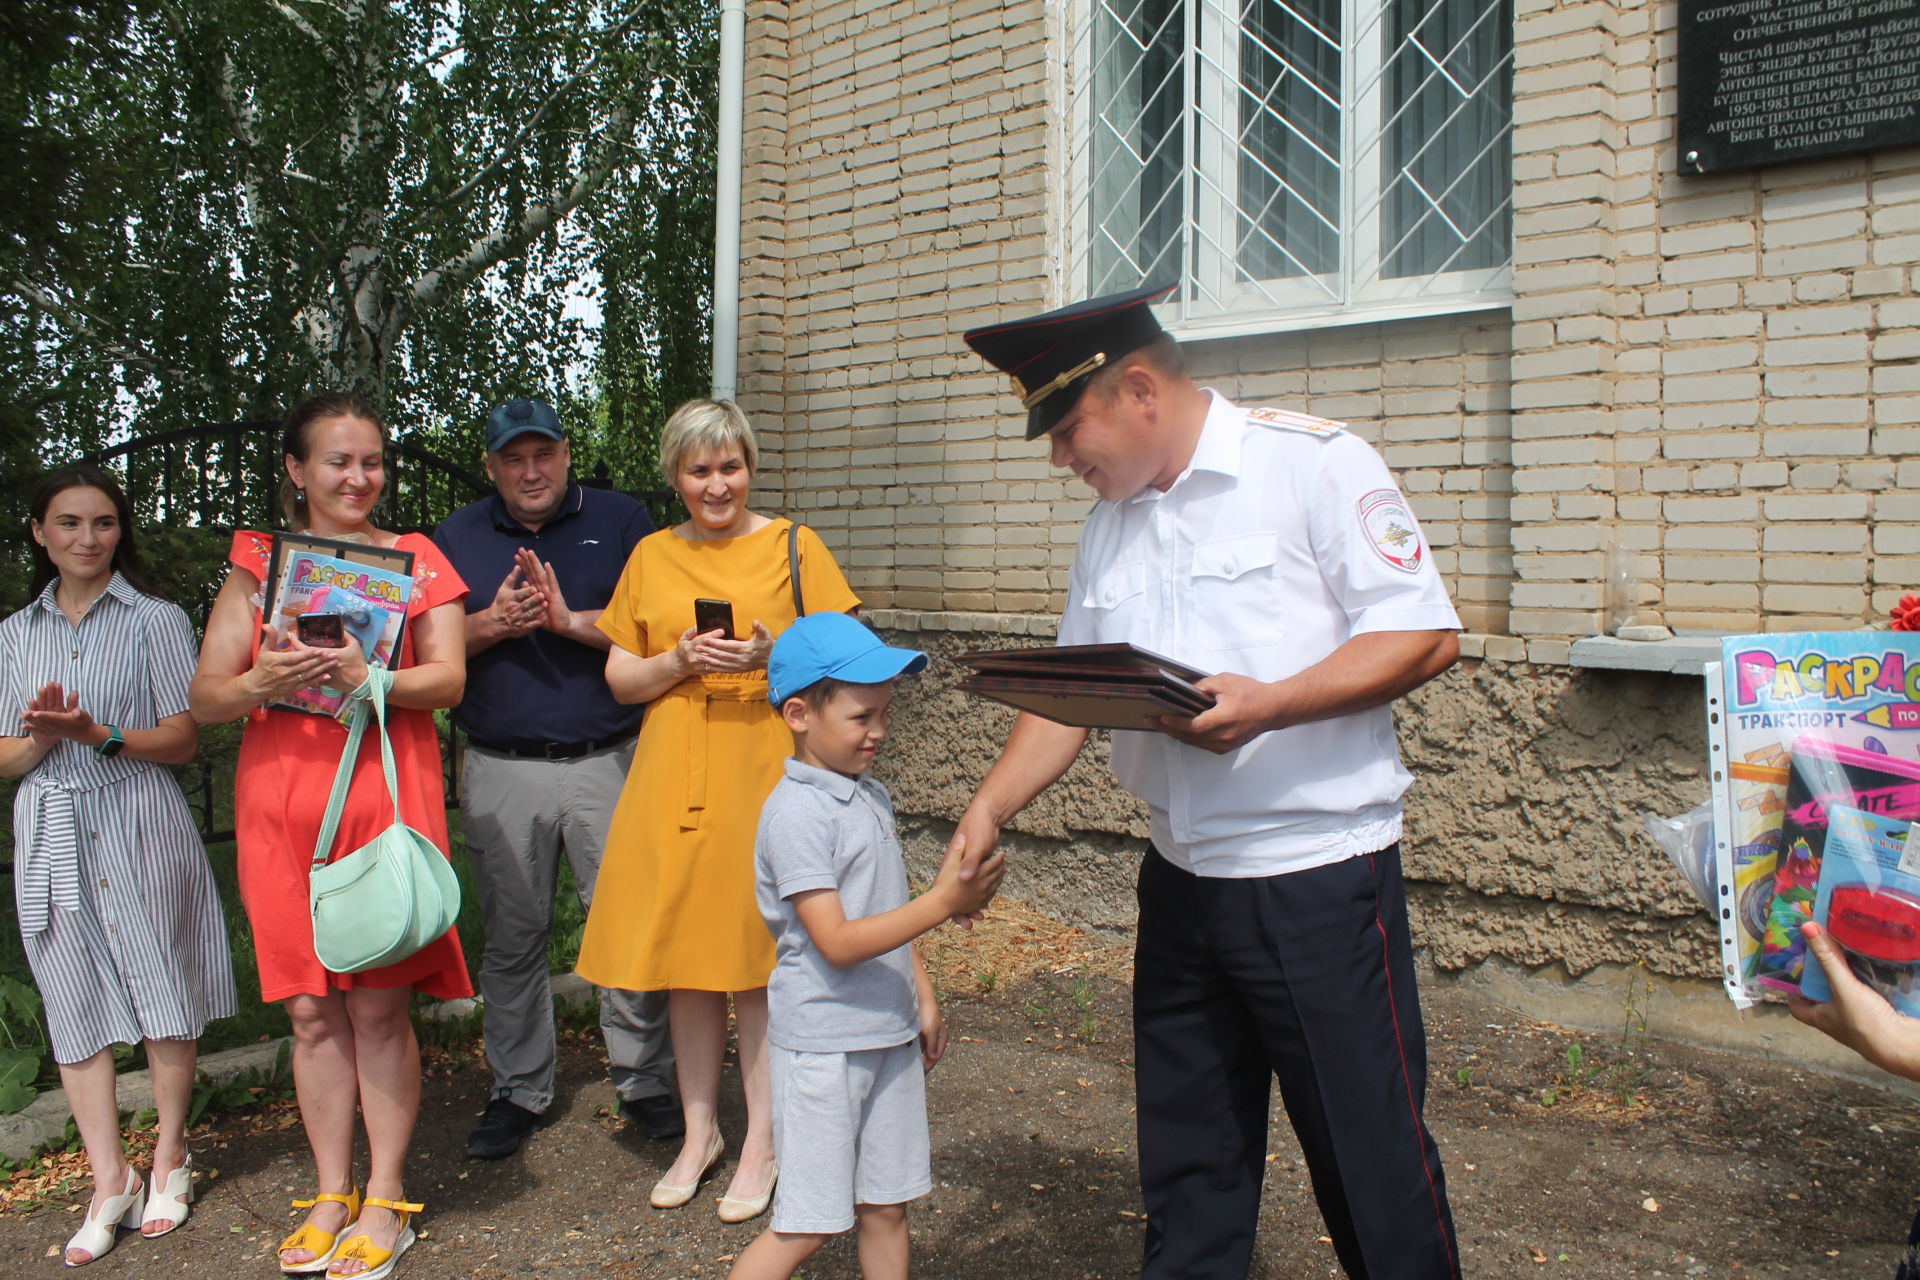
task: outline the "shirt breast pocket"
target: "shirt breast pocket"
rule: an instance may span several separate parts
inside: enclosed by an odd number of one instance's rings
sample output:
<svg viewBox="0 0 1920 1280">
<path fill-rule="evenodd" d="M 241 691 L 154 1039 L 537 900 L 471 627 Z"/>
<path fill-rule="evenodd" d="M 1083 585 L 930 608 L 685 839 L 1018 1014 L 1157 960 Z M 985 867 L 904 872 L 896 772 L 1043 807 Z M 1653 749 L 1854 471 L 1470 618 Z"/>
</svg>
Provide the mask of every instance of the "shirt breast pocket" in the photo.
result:
<svg viewBox="0 0 1920 1280">
<path fill-rule="evenodd" d="M 1145 623 L 1142 614 L 1146 594 L 1147 566 L 1143 560 L 1112 566 L 1090 583 L 1080 603 L 1087 610 L 1100 643 L 1139 638 L 1133 630 Z"/>
<path fill-rule="evenodd" d="M 1193 554 L 1193 600 L 1196 617 L 1189 632 L 1210 648 L 1225 651 L 1256 649 L 1278 644 L 1285 638 L 1285 608 L 1276 577 L 1278 535 L 1270 531 L 1238 535 L 1196 545 Z"/>
</svg>

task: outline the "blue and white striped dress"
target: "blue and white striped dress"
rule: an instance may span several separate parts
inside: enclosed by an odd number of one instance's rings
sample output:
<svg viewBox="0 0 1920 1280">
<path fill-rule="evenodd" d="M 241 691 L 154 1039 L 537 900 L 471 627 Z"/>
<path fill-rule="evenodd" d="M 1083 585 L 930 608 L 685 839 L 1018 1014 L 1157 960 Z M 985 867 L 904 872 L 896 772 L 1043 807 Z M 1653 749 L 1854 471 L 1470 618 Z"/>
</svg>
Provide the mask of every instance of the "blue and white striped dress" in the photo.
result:
<svg viewBox="0 0 1920 1280">
<path fill-rule="evenodd" d="M 235 1013 L 235 994 L 222 911 L 204 849 L 178 784 L 165 766 L 122 756 L 104 758 L 85 746 L 63 739 L 23 779 L 14 804 L 15 896 L 24 948 L 44 1003 L 55 1061 L 74 1064 L 115 1043 L 197 1038 L 208 1021 Z M 59 682 L 99 722 L 143 730 L 187 709 L 188 684 L 196 664 L 195 635 L 182 609 L 139 592 L 117 572 L 76 628 L 55 604 L 56 579 L 30 606 L 0 621 L 0 734 L 18 736 L 24 707 L 48 682 Z"/>
</svg>

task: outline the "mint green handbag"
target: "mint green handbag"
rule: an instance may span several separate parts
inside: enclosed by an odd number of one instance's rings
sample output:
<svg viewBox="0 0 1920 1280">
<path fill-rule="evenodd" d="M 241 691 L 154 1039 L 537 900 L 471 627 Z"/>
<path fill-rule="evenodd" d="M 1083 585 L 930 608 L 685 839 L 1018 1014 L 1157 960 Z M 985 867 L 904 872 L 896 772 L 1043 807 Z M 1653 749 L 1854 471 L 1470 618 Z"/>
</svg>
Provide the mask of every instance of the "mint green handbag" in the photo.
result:
<svg viewBox="0 0 1920 1280">
<path fill-rule="evenodd" d="M 453 925 L 460 907 L 460 884 L 446 856 L 425 836 L 400 820 L 394 760 L 386 725 L 385 693 L 393 677 L 385 668 L 370 668 L 368 682 L 353 692 L 357 705 L 321 826 L 310 870 L 310 905 L 315 953 L 325 968 L 338 973 L 358 972 L 402 961 L 445 934 Z M 327 862 L 368 718 L 377 721 L 386 785 L 394 807 L 394 821 L 374 841 L 332 862 Z"/>
</svg>

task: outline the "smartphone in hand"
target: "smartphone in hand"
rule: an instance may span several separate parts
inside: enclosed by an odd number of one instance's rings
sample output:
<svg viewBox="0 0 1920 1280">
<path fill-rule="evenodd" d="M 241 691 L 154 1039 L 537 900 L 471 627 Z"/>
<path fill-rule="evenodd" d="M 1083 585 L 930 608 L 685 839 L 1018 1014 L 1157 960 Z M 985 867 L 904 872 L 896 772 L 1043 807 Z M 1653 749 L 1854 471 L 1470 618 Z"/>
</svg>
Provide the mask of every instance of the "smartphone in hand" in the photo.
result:
<svg viewBox="0 0 1920 1280">
<path fill-rule="evenodd" d="M 722 639 L 734 639 L 732 607 L 730 601 L 702 598 L 694 600 L 696 633 L 702 634 L 718 632 Z"/>
<path fill-rule="evenodd" d="M 311 647 L 326 648 L 344 648 L 345 636 L 342 617 L 338 614 L 301 614 L 295 620 L 295 634 L 301 643 Z"/>
</svg>

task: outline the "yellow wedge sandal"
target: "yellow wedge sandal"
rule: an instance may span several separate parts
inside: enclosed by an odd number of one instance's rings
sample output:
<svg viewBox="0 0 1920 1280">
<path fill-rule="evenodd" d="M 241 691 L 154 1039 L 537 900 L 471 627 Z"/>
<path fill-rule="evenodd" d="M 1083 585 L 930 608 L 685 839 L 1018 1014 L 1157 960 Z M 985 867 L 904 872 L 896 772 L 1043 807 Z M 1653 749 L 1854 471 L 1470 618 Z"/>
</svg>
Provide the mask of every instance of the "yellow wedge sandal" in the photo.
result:
<svg viewBox="0 0 1920 1280">
<path fill-rule="evenodd" d="M 283 1273 L 290 1275 L 307 1275 L 325 1271 L 336 1255 L 339 1240 L 351 1227 L 358 1216 L 362 1204 L 357 1186 L 346 1193 L 317 1193 L 312 1200 L 293 1200 L 292 1207 L 307 1209 L 324 1202 L 336 1202 L 347 1206 L 347 1220 L 338 1233 L 330 1233 L 307 1222 L 280 1242 L 275 1255 L 291 1250 L 307 1250 L 315 1256 L 309 1261 L 292 1265 L 280 1262 Z"/>
<path fill-rule="evenodd" d="M 385 1208 L 393 1212 L 399 1220 L 400 1228 L 392 1251 L 381 1249 L 366 1234 L 356 1234 L 343 1242 L 331 1262 L 359 1261 L 367 1270 L 353 1273 L 343 1280 L 383 1280 L 391 1274 L 400 1257 L 415 1241 L 415 1233 L 409 1223 L 410 1216 L 424 1210 L 424 1204 L 369 1197 L 362 1202 L 362 1208 L 372 1207 Z"/>
</svg>

